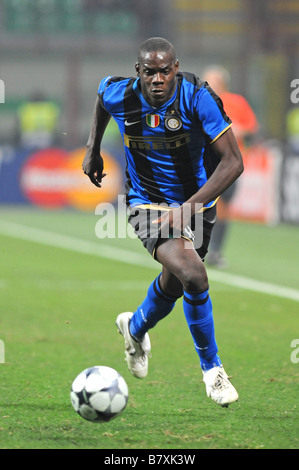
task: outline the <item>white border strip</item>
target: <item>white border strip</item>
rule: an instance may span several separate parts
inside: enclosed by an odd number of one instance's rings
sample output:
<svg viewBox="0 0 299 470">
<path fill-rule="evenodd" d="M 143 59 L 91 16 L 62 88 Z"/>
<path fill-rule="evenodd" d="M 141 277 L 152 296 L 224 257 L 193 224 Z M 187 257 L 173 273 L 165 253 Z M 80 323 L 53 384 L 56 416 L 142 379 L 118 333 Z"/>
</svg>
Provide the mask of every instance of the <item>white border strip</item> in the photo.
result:
<svg viewBox="0 0 299 470">
<path fill-rule="evenodd" d="M 152 269 L 159 268 L 159 264 L 148 256 L 108 245 L 101 242 L 97 243 L 76 238 L 67 235 L 63 235 L 41 229 L 26 226 L 1 220 L 0 233 L 6 236 L 56 247 L 94 256 L 97 256 L 125 263 Z M 243 289 L 293 300 L 299 302 L 299 290 L 294 289 L 252 279 L 220 271 L 208 269 L 209 280 Z"/>
</svg>

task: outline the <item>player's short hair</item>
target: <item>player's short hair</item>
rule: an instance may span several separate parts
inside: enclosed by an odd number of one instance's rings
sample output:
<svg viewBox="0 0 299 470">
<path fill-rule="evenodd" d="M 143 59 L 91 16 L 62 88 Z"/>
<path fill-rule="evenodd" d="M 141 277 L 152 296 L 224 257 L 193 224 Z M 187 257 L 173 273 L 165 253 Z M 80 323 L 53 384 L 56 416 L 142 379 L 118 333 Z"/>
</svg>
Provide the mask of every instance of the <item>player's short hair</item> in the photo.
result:
<svg viewBox="0 0 299 470">
<path fill-rule="evenodd" d="M 145 54 L 149 52 L 155 52 L 159 51 L 166 52 L 171 52 L 171 53 L 173 57 L 173 62 L 177 61 L 176 60 L 176 54 L 174 46 L 167 40 L 163 38 L 159 37 L 153 37 L 146 40 L 140 45 L 138 55 L 138 62 L 141 63 Z"/>
</svg>

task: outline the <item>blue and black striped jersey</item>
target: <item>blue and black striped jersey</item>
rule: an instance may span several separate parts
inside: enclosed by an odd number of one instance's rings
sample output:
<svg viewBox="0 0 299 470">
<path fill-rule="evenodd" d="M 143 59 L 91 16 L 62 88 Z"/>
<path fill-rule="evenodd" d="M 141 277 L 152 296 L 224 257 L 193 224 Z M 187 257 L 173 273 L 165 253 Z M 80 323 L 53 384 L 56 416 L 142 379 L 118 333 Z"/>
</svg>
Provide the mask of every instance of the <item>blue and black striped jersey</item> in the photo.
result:
<svg viewBox="0 0 299 470">
<path fill-rule="evenodd" d="M 171 99 L 158 108 L 153 108 L 144 98 L 140 90 L 138 78 L 107 77 L 102 80 L 99 86 L 98 93 L 103 106 L 118 124 L 123 140 L 126 155 L 127 193 L 127 203 L 133 206 L 141 204 L 155 203 L 182 204 L 202 187 L 216 167 L 218 162 L 212 150 L 211 144 L 231 126 L 231 121 L 224 111 L 221 100 L 207 85 L 192 74 L 178 72 L 178 84 L 175 92 Z"/>
</svg>

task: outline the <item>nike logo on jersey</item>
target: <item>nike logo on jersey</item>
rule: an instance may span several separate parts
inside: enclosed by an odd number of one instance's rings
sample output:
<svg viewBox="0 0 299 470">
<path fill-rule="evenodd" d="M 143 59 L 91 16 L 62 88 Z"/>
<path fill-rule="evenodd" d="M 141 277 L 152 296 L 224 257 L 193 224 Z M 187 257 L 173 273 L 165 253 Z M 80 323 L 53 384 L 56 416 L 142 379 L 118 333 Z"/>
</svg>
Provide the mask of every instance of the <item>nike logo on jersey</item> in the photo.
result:
<svg viewBox="0 0 299 470">
<path fill-rule="evenodd" d="M 125 121 L 125 125 L 128 126 L 130 126 L 138 123 L 141 121 L 129 122 L 126 120 Z"/>
</svg>

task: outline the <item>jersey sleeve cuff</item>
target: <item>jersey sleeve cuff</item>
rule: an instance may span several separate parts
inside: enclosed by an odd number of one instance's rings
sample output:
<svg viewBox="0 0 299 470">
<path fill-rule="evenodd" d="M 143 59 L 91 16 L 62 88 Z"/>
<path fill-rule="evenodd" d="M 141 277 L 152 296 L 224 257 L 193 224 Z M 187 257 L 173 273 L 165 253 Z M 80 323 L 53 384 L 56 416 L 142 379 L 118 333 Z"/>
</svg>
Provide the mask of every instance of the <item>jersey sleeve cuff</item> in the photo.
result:
<svg viewBox="0 0 299 470">
<path fill-rule="evenodd" d="M 232 125 L 232 123 L 230 123 L 227 127 L 218 134 L 210 143 L 212 144 L 222 136 Z"/>
</svg>

